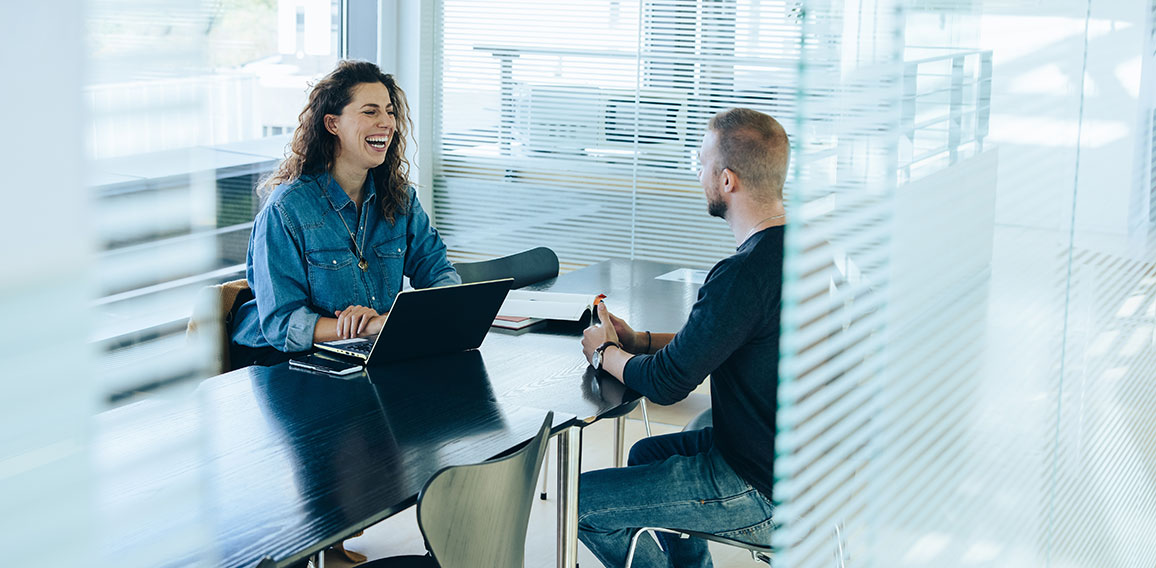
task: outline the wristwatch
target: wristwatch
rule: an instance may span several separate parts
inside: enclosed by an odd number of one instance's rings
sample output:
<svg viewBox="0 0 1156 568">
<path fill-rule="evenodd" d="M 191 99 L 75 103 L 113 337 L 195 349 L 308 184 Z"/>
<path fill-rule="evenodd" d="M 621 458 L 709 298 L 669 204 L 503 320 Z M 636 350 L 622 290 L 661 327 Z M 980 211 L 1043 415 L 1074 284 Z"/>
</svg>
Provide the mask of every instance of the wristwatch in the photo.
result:
<svg viewBox="0 0 1156 568">
<path fill-rule="evenodd" d="M 607 341 L 594 350 L 592 357 L 592 366 L 597 370 L 602 370 L 603 356 L 605 350 L 610 346 L 615 346 L 622 350 L 622 346 L 618 342 L 612 341 Z"/>
</svg>

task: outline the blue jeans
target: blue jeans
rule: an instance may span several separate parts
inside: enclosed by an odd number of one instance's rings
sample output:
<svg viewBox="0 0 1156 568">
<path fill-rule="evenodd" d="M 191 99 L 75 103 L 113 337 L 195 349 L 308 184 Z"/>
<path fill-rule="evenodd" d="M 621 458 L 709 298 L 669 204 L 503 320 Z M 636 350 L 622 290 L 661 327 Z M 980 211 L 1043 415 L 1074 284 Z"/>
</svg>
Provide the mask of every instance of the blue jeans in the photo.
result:
<svg viewBox="0 0 1156 568">
<path fill-rule="evenodd" d="M 770 500 L 737 475 L 713 447 L 712 428 L 644 438 L 632 447 L 627 467 L 590 471 L 580 477 L 578 537 L 606 567 L 624 566 L 631 537 L 639 527 L 662 527 L 710 533 L 750 543 L 770 545 L 773 507 Z M 648 535 L 639 538 L 633 565 L 637 567 L 712 567 L 706 542 L 700 539 L 681 539 L 672 535 L 661 535 L 664 553 Z"/>
</svg>

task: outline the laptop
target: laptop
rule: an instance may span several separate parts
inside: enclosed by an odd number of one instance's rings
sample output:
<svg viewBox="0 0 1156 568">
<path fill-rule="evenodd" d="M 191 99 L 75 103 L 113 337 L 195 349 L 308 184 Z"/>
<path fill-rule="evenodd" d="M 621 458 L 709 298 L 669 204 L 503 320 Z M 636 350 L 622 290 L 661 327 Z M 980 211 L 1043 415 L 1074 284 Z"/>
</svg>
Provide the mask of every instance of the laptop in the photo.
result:
<svg viewBox="0 0 1156 568">
<path fill-rule="evenodd" d="M 512 278 L 497 280 L 433 288 L 406 290 L 397 294 L 382 329 L 376 337 L 347 339 L 318 343 L 314 347 L 363 360 L 366 366 L 408 359 L 459 352 L 480 347 L 513 282 Z"/>
</svg>

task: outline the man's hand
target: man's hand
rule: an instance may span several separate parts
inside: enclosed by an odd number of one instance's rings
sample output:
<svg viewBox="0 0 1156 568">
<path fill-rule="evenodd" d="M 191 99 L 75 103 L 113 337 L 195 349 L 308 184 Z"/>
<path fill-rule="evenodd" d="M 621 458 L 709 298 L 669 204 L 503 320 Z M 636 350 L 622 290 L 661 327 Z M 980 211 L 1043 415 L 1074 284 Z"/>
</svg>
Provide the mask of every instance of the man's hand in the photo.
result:
<svg viewBox="0 0 1156 568">
<path fill-rule="evenodd" d="M 588 362 L 592 362 L 592 357 L 595 350 L 608 341 L 620 342 L 616 329 L 617 326 L 612 323 L 608 326 L 604 323 L 599 325 L 592 325 L 584 330 L 582 342 L 583 352 Z M 611 315 L 603 302 L 596 307 L 600 322 L 612 322 L 616 320 L 629 331 L 629 327 L 621 320 Z"/>
<path fill-rule="evenodd" d="M 348 339 L 365 336 L 379 331 L 384 320 L 376 311 L 371 308 L 355 305 L 342 310 L 334 311 L 337 319 L 336 329 L 338 336 L 342 339 Z"/>
<path fill-rule="evenodd" d="M 633 330 L 625 321 L 609 312 L 604 306 L 604 303 L 600 303 L 598 307 L 598 313 L 599 319 L 603 322 L 610 322 L 620 342 L 625 350 L 631 353 L 639 353 L 639 349 L 643 347 L 638 340 L 639 333 Z"/>
</svg>

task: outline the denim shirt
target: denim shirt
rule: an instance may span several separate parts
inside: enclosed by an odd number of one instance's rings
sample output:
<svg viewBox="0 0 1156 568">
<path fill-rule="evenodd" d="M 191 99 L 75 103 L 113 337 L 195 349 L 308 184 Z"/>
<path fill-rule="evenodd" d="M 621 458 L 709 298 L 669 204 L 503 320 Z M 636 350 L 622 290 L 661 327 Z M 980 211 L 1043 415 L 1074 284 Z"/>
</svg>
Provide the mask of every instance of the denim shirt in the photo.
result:
<svg viewBox="0 0 1156 568">
<path fill-rule="evenodd" d="M 334 312 L 355 305 L 369 306 L 379 313 L 386 313 L 403 284 L 403 275 L 410 278 L 414 288 L 426 288 L 460 283 L 460 278 L 446 257 L 446 248 L 417 199 L 415 189 L 408 188 L 408 206 L 396 213 L 393 225 L 384 216 L 372 182 L 372 171 L 366 181 L 360 219 L 355 204 L 328 173 L 305 176 L 277 187 L 255 219 L 247 254 L 247 278 L 256 298 L 239 308 L 232 338 L 238 344 L 251 347 L 271 346 L 286 353 L 312 349 L 314 329 L 319 317 L 336 317 Z M 369 266 L 361 271 L 350 236 L 352 230 Z"/>
</svg>

